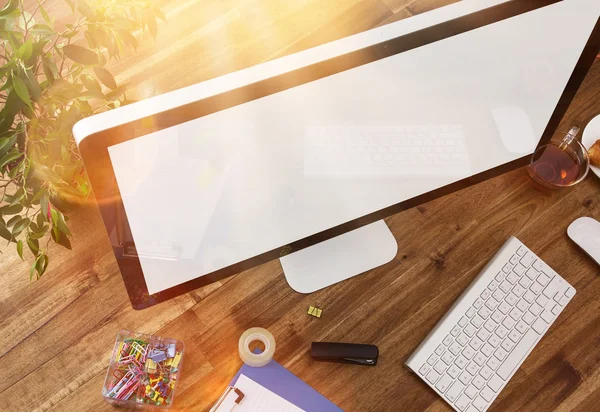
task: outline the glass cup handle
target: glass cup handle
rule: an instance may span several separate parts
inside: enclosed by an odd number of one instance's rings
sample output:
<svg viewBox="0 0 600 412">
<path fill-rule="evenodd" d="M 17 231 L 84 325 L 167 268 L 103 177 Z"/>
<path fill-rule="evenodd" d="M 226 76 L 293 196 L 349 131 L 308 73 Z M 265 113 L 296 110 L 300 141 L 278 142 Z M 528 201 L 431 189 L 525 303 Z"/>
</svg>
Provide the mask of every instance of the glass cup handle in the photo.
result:
<svg viewBox="0 0 600 412">
<path fill-rule="evenodd" d="M 567 134 L 563 139 L 560 145 L 560 148 L 564 150 L 570 144 L 575 140 L 575 138 L 579 132 L 580 128 L 577 126 L 573 126 Z"/>
</svg>

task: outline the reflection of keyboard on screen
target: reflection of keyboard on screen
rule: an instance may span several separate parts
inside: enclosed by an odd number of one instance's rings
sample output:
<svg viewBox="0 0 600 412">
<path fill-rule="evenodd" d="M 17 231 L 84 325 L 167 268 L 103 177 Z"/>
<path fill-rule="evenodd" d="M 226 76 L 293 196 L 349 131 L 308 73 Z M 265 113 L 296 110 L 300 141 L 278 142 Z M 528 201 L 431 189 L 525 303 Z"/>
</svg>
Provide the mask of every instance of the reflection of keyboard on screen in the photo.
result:
<svg viewBox="0 0 600 412">
<path fill-rule="evenodd" d="M 425 126 L 336 126 L 310 127 L 306 129 L 304 148 L 305 152 L 304 171 L 306 175 L 331 176 L 374 176 L 415 175 L 432 176 L 441 175 L 448 176 L 470 174 L 470 167 L 464 134 L 461 125 L 427 125 Z"/>
</svg>

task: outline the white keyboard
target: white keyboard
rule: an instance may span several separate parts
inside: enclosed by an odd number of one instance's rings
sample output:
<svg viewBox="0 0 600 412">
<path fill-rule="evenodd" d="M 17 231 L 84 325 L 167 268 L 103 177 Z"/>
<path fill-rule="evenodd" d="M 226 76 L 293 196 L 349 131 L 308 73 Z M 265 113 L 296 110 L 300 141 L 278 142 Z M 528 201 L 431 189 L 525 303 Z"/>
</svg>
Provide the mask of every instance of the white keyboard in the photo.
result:
<svg viewBox="0 0 600 412">
<path fill-rule="evenodd" d="M 503 388 L 576 293 L 575 289 L 517 239 L 511 237 L 411 356 L 406 364 L 457 411 L 480 412 L 487 410 Z"/>
<path fill-rule="evenodd" d="M 422 125 L 418 126 L 340 126 L 307 127 L 304 144 L 305 155 L 304 170 L 306 175 L 327 176 L 457 176 L 468 175 L 471 171 L 463 130 L 460 125 Z"/>
</svg>

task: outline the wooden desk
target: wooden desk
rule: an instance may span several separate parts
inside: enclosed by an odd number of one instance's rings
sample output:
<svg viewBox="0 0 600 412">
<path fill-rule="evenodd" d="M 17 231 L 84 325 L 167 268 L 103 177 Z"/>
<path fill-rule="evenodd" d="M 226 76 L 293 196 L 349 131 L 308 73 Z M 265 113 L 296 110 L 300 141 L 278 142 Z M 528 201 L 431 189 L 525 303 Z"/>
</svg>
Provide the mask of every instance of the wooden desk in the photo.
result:
<svg viewBox="0 0 600 412">
<path fill-rule="evenodd" d="M 183 377 L 178 389 L 175 410 L 207 410 L 242 364 L 237 354 L 237 339 L 247 327 L 260 326 L 270 329 L 277 339 L 276 360 L 347 411 L 398 411 L 449 410 L 445 403 L 402 364 L 509 235 L 516 235 L 578 289 L 578 294 L 501 394 L 492 411 L 597 410 L 600 396 L 600 269 L 566 237 L 566 227 L 579 216 L 600 217 L 600 182 L 594 175 L 572 190 L 544 194 L 533 188 L 523 168 L 386 219 L 398 240 L 399 253 L 392 263 L 309 296 L 300 295 L 288 288 L 277 260 L 142 312 L 132 311 L 96 206 L 84 207 L 71 216 L 74 252 L 53 247 L 49 272 L 39 281 L 28 282 L 28 264 L 22 263 L 14 251 L 1 246 L 0 281 L 0 395 L 4 410 L 111 411 L 100 395 L 116 331 L 126 329 L 179 338 L 186 343 Z M 449 0 L 306 0 L 290 2 L 283 0 L 215 0 L 206 2 L 162 0 L 170 23 L 160 25 L 157 43 L 148 42 L 135 54 L 112 66 L 119 82 L 132 81 L 138 98 L 184 86 L 446 4 Z M 309 355 L 310 342 L 322 340 L 375 343 L 381 351 L 379 366 L 372 368 L 313 362 Z M 600 61 L 593 67 L 564 120 L 561 131 L 575 124 L 583 126 L 600 111 Z M 324 316 L 317 320 L 305 314 L 309 305 L 322 300 Z M 61 0 L 50 0 L 49 13 L 60 17 L 66 14 Z"/>
</svg>

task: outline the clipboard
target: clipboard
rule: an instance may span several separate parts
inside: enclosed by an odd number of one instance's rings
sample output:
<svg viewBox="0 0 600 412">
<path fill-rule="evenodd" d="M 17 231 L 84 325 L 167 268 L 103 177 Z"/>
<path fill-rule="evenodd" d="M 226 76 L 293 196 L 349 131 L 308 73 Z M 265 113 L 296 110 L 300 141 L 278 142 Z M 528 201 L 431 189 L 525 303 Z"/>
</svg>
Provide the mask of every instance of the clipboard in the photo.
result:
<svg viewBox="0 0 600 412">
<path fill-rule="evenodd" d="M 252 367 L 244 364 L 240 369 L 232 380 L 229 386 L 235 386 L 239 376 L 243 374 L 252 380 L 307 412 L 344 412 L 341 409 L 284 367 L 272 359 L 268 364 L 262 367 Z"/>
</svg>

